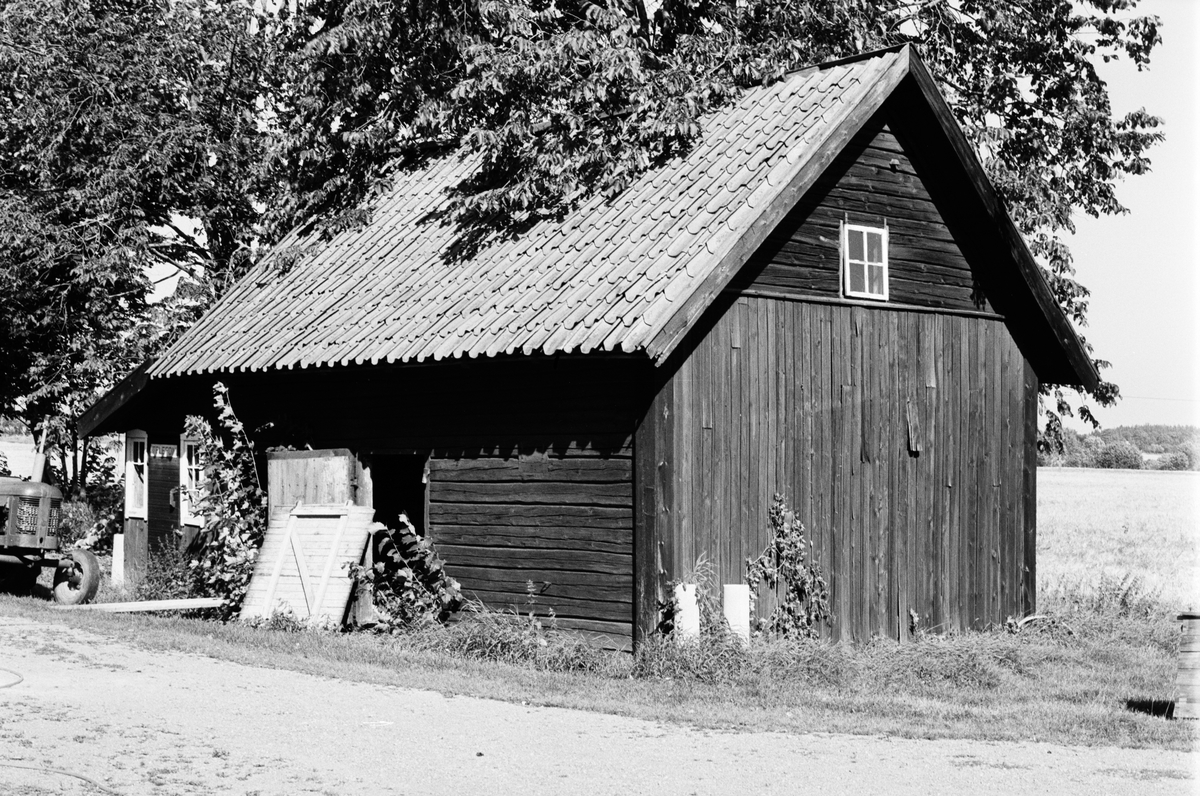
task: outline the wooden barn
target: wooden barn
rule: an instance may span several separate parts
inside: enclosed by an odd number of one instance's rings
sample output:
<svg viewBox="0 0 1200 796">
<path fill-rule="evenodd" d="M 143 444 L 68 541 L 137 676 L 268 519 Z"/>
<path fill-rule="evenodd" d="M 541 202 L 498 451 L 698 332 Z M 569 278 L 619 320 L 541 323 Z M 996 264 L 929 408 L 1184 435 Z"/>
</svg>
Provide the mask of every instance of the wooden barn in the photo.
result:
<svg viewBox="0 0 1200 796">
<path fill-rule="evenodd" d="M 491 240 L 468 255 L 454 245 L 460 232 L 438 220 L 446 191 L 473 173 L 476 162 L 447 154 L 403 171 L 369 224 L 318 246 L 299 231 L 280 248 L 313 247 L 298 259 L 269 256 L 166 353 L 128 378 L 83 418 L 84 433 L 123 431 L 149 445 L 152 501 L 154 446 L 179 444 L 183 414 L 208 411 L 213 382 L 222 381 L 249 429 L 269 423 L 276 442 L 320 450 L 343 449 L 356 459 L 354 499 L 373 505 L 380 520 L 405 510 L 434 543 L 466 590 L 494 606 L 523 605 L 530 581 L 561 624 L 626 644 L 653 630 L 663 588 L 706 554 L 722 584 L 743 582 L 746 561 L 768 543 L 766 515 L 774 492 L 785 495 L 807 528 L 832 591 L 835 638 L 906 637 L 916 615 L 922 628 L 975 628 L 1033 610 L 1035 599 L 1035 446 L 1039 383 L 1096 385 L 1092 363 L 921 61 L 906 47 L 798 71 L 709 117 L 693 150 L 644 176 L 614 200 L 595 197 L 562 220 L 543 220 L 515 239 Z M 179 448 L 174 473 L 186 473 L 187 450 Z"/>
</svg>

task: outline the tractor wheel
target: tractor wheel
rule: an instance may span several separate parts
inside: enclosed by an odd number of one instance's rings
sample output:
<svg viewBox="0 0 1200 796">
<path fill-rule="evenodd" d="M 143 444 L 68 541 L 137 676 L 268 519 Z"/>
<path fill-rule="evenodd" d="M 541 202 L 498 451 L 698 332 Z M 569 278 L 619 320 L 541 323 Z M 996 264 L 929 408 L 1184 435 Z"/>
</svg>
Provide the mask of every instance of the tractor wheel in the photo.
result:
<svg viewBox="0 0 1200 796">
<path fill-rule="evenodd" d="M 94 598 L 100 585 L 101 573 L 99 562 L 91 552 L 83 549 L 75 549 L 68 552 L 69 563 L 56 569 L 54 577 L 53 595 L 55 602 L 65 605 L 76 605 L 88 603 Z"/>
<path fill-rule="evenodd" d="M 0 564 L 0 592 L 16 595 L 27 595 L 31 593 L 39 575 L 40 567 L 18 564 Z"/>
</svg>

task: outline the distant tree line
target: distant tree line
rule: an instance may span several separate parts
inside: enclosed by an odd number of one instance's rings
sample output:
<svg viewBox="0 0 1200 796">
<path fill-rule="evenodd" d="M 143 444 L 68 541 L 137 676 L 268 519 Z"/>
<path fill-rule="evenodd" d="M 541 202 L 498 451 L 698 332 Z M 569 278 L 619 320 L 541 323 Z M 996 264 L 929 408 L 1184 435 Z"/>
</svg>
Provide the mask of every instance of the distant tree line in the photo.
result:
<svg viewBox="0 0 1200 796">
<path fill-rule="evenodd" d="M 1084 435 L 1069 429 L 1064 429 L 1062 451 L 1039 451 L 1039 466 L 1083 467 L 1121 469 L 1200 470 L 1200 429 L 1192 426 L 1141 425 L 1110 428 Z"/>
</svg>

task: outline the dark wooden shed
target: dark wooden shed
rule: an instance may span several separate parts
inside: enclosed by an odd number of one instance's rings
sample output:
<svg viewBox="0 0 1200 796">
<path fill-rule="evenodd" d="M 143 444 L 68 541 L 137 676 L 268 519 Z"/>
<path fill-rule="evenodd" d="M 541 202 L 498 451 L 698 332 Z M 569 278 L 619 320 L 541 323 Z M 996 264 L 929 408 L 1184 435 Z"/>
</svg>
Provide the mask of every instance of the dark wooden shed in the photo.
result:
<svg viewBox="0 0 1200 796">
<path fill-rule="evenodd" d="M 405 510 L 417 517 L 467 591 L 496 606 L 522 605 L 531 580 L 563 625 L 628 643 L 653 629 L 661 590 L 705 553 L 722 583 L 742 582 L 746 559 L 765 547 L 771 495 L 785 494 L 809 530 L 832 591 L 835 638 L 906 637 L 914 614 L 925 628 L 974 628 L 1033 610 L 1035 599 L 1035 446 L 1039 382 L 1095 386 L 1095 369 L 921 62 L 906 47 L 799 71 L 710 117 L 694 150 L 641 178 L 612 202 L 597 197 L 561 220 L 543 220 L 518 238 L 490 241 L 469 256 L 454 253 L 454 229 L 436 220 L 447 190 L 474 172 L 475 162 L 448 155 L 402 172 L 370 224 L 318 246 L 298 231 L 281 248 L 314 247 L 288 268 L 269 256 L 161 358 L 132 376 L 83 418 L 85 434 L 139 428 L 152 435 L 178 435 L 183 414 L 207 409 L 212 382 L 223 380 L 247 426 L 268 422 L 292 444 L 352 450 L 372 481 L 371 498 L 380 518 Z"/>
</svg>

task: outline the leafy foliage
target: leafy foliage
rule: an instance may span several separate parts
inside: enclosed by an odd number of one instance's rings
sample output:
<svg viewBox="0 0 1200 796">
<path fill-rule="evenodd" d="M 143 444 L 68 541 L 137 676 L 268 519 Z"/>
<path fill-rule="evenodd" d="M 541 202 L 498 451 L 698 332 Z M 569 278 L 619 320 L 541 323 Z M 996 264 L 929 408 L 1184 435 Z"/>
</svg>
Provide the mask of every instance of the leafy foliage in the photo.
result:
<svg viewBox="0 0 1200 796">
<path fill-rule="evenodd" d="M 1160 38 L 1156 18 L 1135 15 L 1135 0 L 669 0 L 656 7 L 637 0 L 486 0 L 465 4 L 408 0 L 315 0 L 297 5 L 226 0 L 54 0 L 32 0 L 0 9 L 0 415 L 19 415 L 31 429 L 48 416 L 58 472 L 86 475 L 93 462 L 87 443 L 74 437 L 75 420 L 96 397 L 184 328 L 250 264 L 257 243 L 273 244 L 298 223 L 313 222 L 327 234 L 365 220 L 393 174 L 437 150 L 478 158 L 479 172 L 454 190 L 449 217 L 468 243 L 519 232 L 530 221 L 562 213 L 597 192 L 615 196 L 640 174 L 693 145 L 708 112 L 732 100 L 744 86 L 776 80 L 791 68 L 887 46 L 917 44 L 1019 226 L 1044 264 L 1060 304 L 1080 326 L 1086 319 L 1088 291 L 1078 283 L 1062 236 L 1073 229 L 1073 213 L 1122 213 L 1113 189 L 1118 180 L 1147 171 L 1159 120 L 1142 110 L 1116 117 L 1092 62 L 1122 58 L 1144 68 Z M 174 300 L 151 306 L 146 268 L 160 262 L 188 274 Z M 1074 399 L 1047 386 L 1049 444 Z M 1092 397 L 1103 405 L 1117 399 L 1116 387 L 1105 383 Z"/>
<path fill-rule="evenodd" d="M 371 586 L 375 606 L 380 615 L 380 629 L 388 629 L 432 622 L 444 622 L 463 605 L 458 583 L 447 574 L 429 539 L 419 536 L 406 515 L 400 514 L 399 529 L 382 528 L 373 535 L 372 542 L 375 546 L 375 561 L 373 567 L 351 566 L 350 575 L 358 581 Z"/>
<path fill-rule="evenodd" d="M 217 432 L 202 418 L 190 415 L 185 422 L 185 434 L 199 440 L 202 459 L 205 465 L 202 494 L 191 496 L 197 513 L 205 518 L 198 539 L 198 552 L 191 564 L 195 592 L 200 595 L 225 598 L 226 602 L 221 611 L 225 618 L 236 614 L 245 596 L 267 525 L 267 496 L 260 483 L 254 459 L 254 445 L 232 409 L 225 386 L 219 382 L 214 387 L 214 402 L 221 431 Z"/>
<path fill-rule="evenodd" d="M 1061 437 L 1062 447 L 1055 451 L 1039 450 L 1038 466 L 1056 466 L 1135 469 L 1186 470 L 1200 468 L 1200 431 L 1191 426 L 1148 425 L 1124 426 L 1096 431 L 1088 435 L 1082 435 L 1070 429 L 1064 429 Z M 1157 459 L 1142 454 L 1160 454 Z"/>
<path fill-rule="evenodd" d="M 1104 445 L 1096 456 L 1096 467 L 1111 469 L 1141 469 L 1143 461 L 1140 453 L 1137 448 L 1127 441 L 1119 440 L 1113 443 Z"/>
<path fill-rule="evenodd" d="M 772 541 L 757 559 L 747 559 L 747 581 L 750 587 L 752 601 L 756 599 L 761 588 L 765 586 L 774 592 L 776 604 L 768 618 L 760 621 L 759 630 L 775 635 L 814 637 L 819 635 L 822 623 L 828 625 L 832 620 L 829 604 L 829 590 L 818 565 L 811 554 L 811 545 L 805 538 L 803 525 L 789 509 L 782 495 L 776 494 L 768 513 Z"/>
<path fill-rule="evenodd" d="M 263 197 L 266 134 L 254 116 L 264 70 L 271 64 L 261 38 L 248 34 L 251 11 L 242 3 L 189 0 L 167 4 L 142 0 L 33 0 L 0 6 L 0 310 L 0 414 L 22 416 L 30 431 L 50 417 L 48 451 L 58 451 L 57 475 L 69 494 L 81 492 L 93 462 L 89 445 L 75 435 L 75 421 L 96 398 L 163 344 L 247 264 L 259 198 Z M 151 307 L 148 267 L 162 263 L 188 275 L 179 299 Z"/>
</svg>

